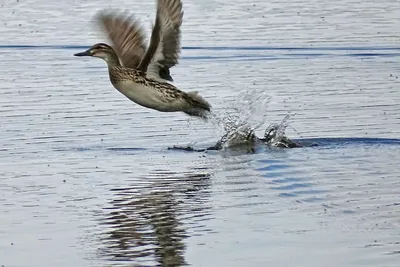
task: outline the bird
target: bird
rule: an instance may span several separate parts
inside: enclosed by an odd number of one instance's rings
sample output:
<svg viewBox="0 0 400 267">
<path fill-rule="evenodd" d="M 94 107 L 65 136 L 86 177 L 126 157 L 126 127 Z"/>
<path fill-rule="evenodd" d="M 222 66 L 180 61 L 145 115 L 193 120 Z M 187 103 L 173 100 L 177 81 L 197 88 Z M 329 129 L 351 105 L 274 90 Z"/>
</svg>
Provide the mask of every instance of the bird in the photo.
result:
<svg viewBox="0 0 400 267">
<path fill-rule="evenodd" d="M 211 105 L 196 91 L 184 92 L 173 85 L 169 69 L 177 64 L 181 50 L 180 43 L 181 33 L 180 29 L 183 19 L 182 2 L 178 0 L 157 0 L 157 9 L 155 23 L 152 30 L 149 45 L 146 50 L 145 35 L 139 21 L 134 19 L 134 15 L 127 15 L 113 10 L 109 11 L 101 10 L 95 17 L 96 21 L 101 24 L 113 46 L 103 43 L 96 43 L 87 50 L 73 55 L 79 57 L 88 56 L 101 58 L 107 63 L 110 81 L 115 88 L 133 102 L 144 107 L 163 112 L 183 112 L 187 115 L 207 120 L 211 112 Z"/>
</svg>

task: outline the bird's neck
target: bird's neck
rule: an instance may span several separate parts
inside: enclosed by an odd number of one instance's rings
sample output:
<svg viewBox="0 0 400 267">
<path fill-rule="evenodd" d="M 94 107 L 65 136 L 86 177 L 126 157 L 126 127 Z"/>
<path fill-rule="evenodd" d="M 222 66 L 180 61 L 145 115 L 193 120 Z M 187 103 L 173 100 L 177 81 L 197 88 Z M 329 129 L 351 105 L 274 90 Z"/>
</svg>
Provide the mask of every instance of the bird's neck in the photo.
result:
<svg viewBox="0 0 400 267">
<path fill-rule="evenodd" d="M 116 87 L 118 82 L 121 80 L 121 70 L 120 65 L 116 64 L 115 65 L 111 64 L 108 64 L 109 76 L 111 83 Z"/>
<path fill-rule="evenodd" d="M 105 60 L 109 68 L 118 67 L 122 66 L 121 65 L 118 57 L 115 53 L 110 53 Z"/>
</svg>

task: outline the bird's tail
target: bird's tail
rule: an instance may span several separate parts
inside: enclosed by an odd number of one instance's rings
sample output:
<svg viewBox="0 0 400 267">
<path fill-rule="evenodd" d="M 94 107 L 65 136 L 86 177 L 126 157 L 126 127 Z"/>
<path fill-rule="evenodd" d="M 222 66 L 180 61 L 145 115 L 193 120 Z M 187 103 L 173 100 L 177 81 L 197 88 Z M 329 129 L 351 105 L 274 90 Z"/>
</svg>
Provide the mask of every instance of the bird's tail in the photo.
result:
<svg viewBox="0 0 400 267">
<path fill-rule="evenodd" d="M 193 91 L 191 92 L 187 92 L 187 96 L 189 97 L 189 106 L 184 112 L 189 115 L 199 117 L 206 120 L 211 110 L 211 106 L 204 98 L 199 95 L 197 91 Z"/>
</svg>

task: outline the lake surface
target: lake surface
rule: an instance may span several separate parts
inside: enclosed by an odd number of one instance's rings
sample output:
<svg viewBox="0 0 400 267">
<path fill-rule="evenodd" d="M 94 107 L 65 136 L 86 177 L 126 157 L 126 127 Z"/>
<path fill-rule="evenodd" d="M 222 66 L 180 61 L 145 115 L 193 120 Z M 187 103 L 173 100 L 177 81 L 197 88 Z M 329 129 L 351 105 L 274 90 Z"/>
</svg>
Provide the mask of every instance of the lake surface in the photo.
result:
<svg viewBox="0 0 400 267">
<path fill-rule="evenodd" d="M 112 7 L 132 10 L 149 30 L 155 11 L 155 1 L 65 1 L 58 3 L 49 0 L 19 1 L 4 0 L 0 5 L 0 70 L 0 266 L 10 267 L 33 266 L 47 267 L 58 266 L 296 266 L 318 267 L 349 266 L 398 267 L 400 260 L 400 168 L 400 64 L 400 1 L 230 1 L 224 0 L 184 1 L 183 46 L 181 63 L 171 70 L 176 86 L 186 91 L 196 90 L 212 104 L 214 111 L 222 117 L 244 119 L 261 137 L 268 124 L 280 122 L 291 113 L 286 133 L 291 138 L 318 143 L 317 147 L 286 149 L 259 147 L 253 152 L 237 149 L 223 151 L 191 152 L 167 149 L 176 145 L 203 148 L 214 145 L 224 132 L 214 124 L 190 118 L 180 113 L 161 113 L 135 105 L 114 89 L 109 81 L 105 63 L 96 58 L 79 58 L 71 56 L 97 42 L 107 41 L 92 23 L 92 17 L 99 9 Z"/>
</svg>

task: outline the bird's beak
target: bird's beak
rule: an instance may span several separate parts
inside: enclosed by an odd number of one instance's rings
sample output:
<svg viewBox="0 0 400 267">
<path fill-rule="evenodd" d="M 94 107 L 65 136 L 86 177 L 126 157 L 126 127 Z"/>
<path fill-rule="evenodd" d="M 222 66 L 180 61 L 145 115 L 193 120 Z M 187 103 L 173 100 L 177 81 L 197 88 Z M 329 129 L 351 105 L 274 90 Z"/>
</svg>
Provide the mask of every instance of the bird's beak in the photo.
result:
<svg viewBox="0 0 400 267">
<path fill-rule="evenodd" d="M 92 53 L 90 49 L 86 50 L 86 51 L 74 54 L 74 56 L 92 56 Z"/>
</svg>

